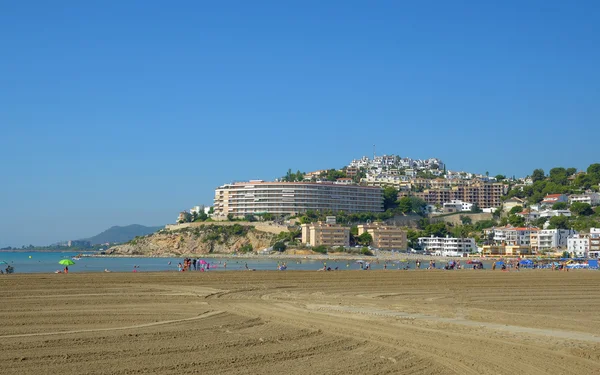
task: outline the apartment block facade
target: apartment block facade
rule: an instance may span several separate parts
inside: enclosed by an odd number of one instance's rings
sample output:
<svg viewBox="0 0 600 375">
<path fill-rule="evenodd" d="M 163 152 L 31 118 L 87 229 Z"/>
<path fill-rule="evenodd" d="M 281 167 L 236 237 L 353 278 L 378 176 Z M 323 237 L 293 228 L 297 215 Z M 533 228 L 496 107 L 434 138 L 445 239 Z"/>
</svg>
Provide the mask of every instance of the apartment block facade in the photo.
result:
<svg viewBox="0 0 600 375">
<path fill-rule="evenodd" d="M 570 236 L 567 240 L 567 251 L 571 254 L 577 257 L 587 257 L 589 252 L 590 244 L 590 236 L 583 234 L 575 234 L 577 235 Z"/>
<path fill-rule="evenodd" d="M 413 193 L 413 195 L 422 199 L 428 204 L 433 205 L 437 204 L 442 205 L 447 202 L 458 200 L 475 204 L 482 208 L 500 207 L 501 203 L 501 197 L 507 193 L 507 185 L 500 183 L 487 183 L 478 181 L 467 185 L 461 185 L 452 187 L 436 188 L 432 188 L 426 189 L 422 192 Z"/>
<path fill-rule="evenodd" d="M 568 238 L 578 233 L 574 230 L 570 229 L 545 229 L 537 232 L 532 232 L 530 238 L 530 243 L 534 252 L 554 250 L 567 249 Z"/>
<path fill-rule="evenodd" d="M 589 243 L 589 257 L 598 258 L 600 258 L 600 228 L 590 228 Z"/>
<path fill-rule="evenodd" d="M 322 222 L 316 222 L 318 223 L 306 224 L 301 224 L 302 232 L 302 243 L 307 244 L 314 247 L 319 246 L 335 247 L 342 246 L 349 246 L 349 242 L 350 228 L 337 224 L 329 224 Z"/>
<path fill-rule="evenodd" d="M 303 213 L 309 210 L 319 211 L 330 210 L 334 212 L 343 211 L 348 213 L 369 212 L 383 212 L 383 192 L 381 188 L 327 183 L 293 182 L 266 182 L 257 180 L 223 185 L 215 190 L 214 207 L 214 215 L 218 217 L 225 217 L 231 214 L 235 217 L 242 217 L 248 214 L 270 213 L 280 215 L 294 215 Z"/>
<path fill-rule="evenodd" d="M 389 226 L 377 224 L 369 224 L 365 225 L 358 225 L 358 236 L 366 232 L 370 234 L 373 239 L 372 246 L 379 249 L 390 250 L 405 250 L 408 248 L 407 239 L 407 231 L 399 227 Z"/>
<path fill-rule="evenodd" d="M 419 237 L 418 242 L 424 250 L 440 256 L 447 256 L 460 257 L 477 250 L 477 247 L 474 238 L 453 238 L 448 236 L 446 237 L 436 237 L 433 236 L 429 237 Z"/>
</svg>

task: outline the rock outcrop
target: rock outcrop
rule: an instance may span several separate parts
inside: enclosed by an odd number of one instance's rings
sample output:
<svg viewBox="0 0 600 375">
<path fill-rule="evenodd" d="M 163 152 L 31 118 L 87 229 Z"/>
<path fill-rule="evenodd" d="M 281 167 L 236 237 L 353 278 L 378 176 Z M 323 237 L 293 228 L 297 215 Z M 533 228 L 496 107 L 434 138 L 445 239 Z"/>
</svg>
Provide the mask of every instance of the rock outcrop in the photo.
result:
<svg viewBox="0 0 600 375">
<path fill-rule="evenodd" d="M 214 253 L 229 254 L 236 252 L 258 251 L 270 247 L 276 235 L 272 233 L 260 231 L 251 226 L 235 225 L 228 226 L 212 225 L 205 225 L 199 227 L 182 229 L 174 231 L 162 230 L 150 235 L 136 238 L 127 243 L 109 248 L 105 253 L 115 255 L 177 256 L 183 255 L 206 254 Z"/>
</svg>

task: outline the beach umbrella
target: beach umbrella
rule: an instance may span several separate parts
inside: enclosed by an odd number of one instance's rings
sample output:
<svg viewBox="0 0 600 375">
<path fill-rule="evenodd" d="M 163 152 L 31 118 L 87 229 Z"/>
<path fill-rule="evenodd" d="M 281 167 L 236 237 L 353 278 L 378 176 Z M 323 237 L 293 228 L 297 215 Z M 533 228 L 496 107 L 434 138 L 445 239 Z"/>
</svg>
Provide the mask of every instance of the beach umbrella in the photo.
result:
<svg viewBox="0 0 600 375">
<path fill-rule="evenodd" d="M 0 261 L 0 264 L 9 264 L 5 261 Z"/>
<path fill-rule="evenodd" d="M 62 265 L 68 266 L 73 265 L 76 263 L 69 259 L 63 259 L 58 262 L 58 263 Z"/>
</svg>

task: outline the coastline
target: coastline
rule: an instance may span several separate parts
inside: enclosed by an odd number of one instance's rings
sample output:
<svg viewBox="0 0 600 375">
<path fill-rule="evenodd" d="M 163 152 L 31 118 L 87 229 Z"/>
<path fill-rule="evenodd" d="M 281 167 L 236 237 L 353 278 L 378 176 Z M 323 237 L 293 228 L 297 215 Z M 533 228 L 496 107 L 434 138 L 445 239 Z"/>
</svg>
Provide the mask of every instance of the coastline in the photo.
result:
<svg viewBox="0 0 600 375">
<path fill-rule="evenodd" d="M 106 258 L 208 258 L 212 259 L 217 258 L 240 259 L 256 259 L 275 260 L 279 259 L 284 260 L 288 259 L 321 260 L 341 260 L 339 261 L 352 260 L 397 261 L 408 260 L 413 261 L 418 259 L 423 260 L 447 261 L 459 259 L 472 260 L 492 261 L 509 258 L 503 257 L 470 257 L 466 258 L 460 257 L 449 257 L 430 255 L 408 254 L 378 254 L 370 256 L 355 254 L 278 254 L 236 254 L 226 253 L 218 254 L 213 253 L 209 254 L 167 254 L 163 255 L 115 254 L 84 254 L 83 257 Z"/>
</svg>

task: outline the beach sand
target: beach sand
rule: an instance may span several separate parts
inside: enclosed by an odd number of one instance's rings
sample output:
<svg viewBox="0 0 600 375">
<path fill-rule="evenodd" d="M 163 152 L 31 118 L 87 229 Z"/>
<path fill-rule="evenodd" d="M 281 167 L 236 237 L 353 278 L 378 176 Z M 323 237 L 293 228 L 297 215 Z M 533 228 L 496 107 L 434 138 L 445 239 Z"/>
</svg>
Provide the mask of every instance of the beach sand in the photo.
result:
<svg viewBox="0 0 600 375">
<path fill-rule="evenodd" d="M 553 272 L 545 270 L 513 272 L 463 270 L 459 271 L 387 271 L 301 272 L 246 272 L 192 273 L 21 274 L 0 276 L 0 366 L 2 374 L 149 374 L 209 373 L 214 374 L 600 374 L 600 271 Z"/>
</svg>

